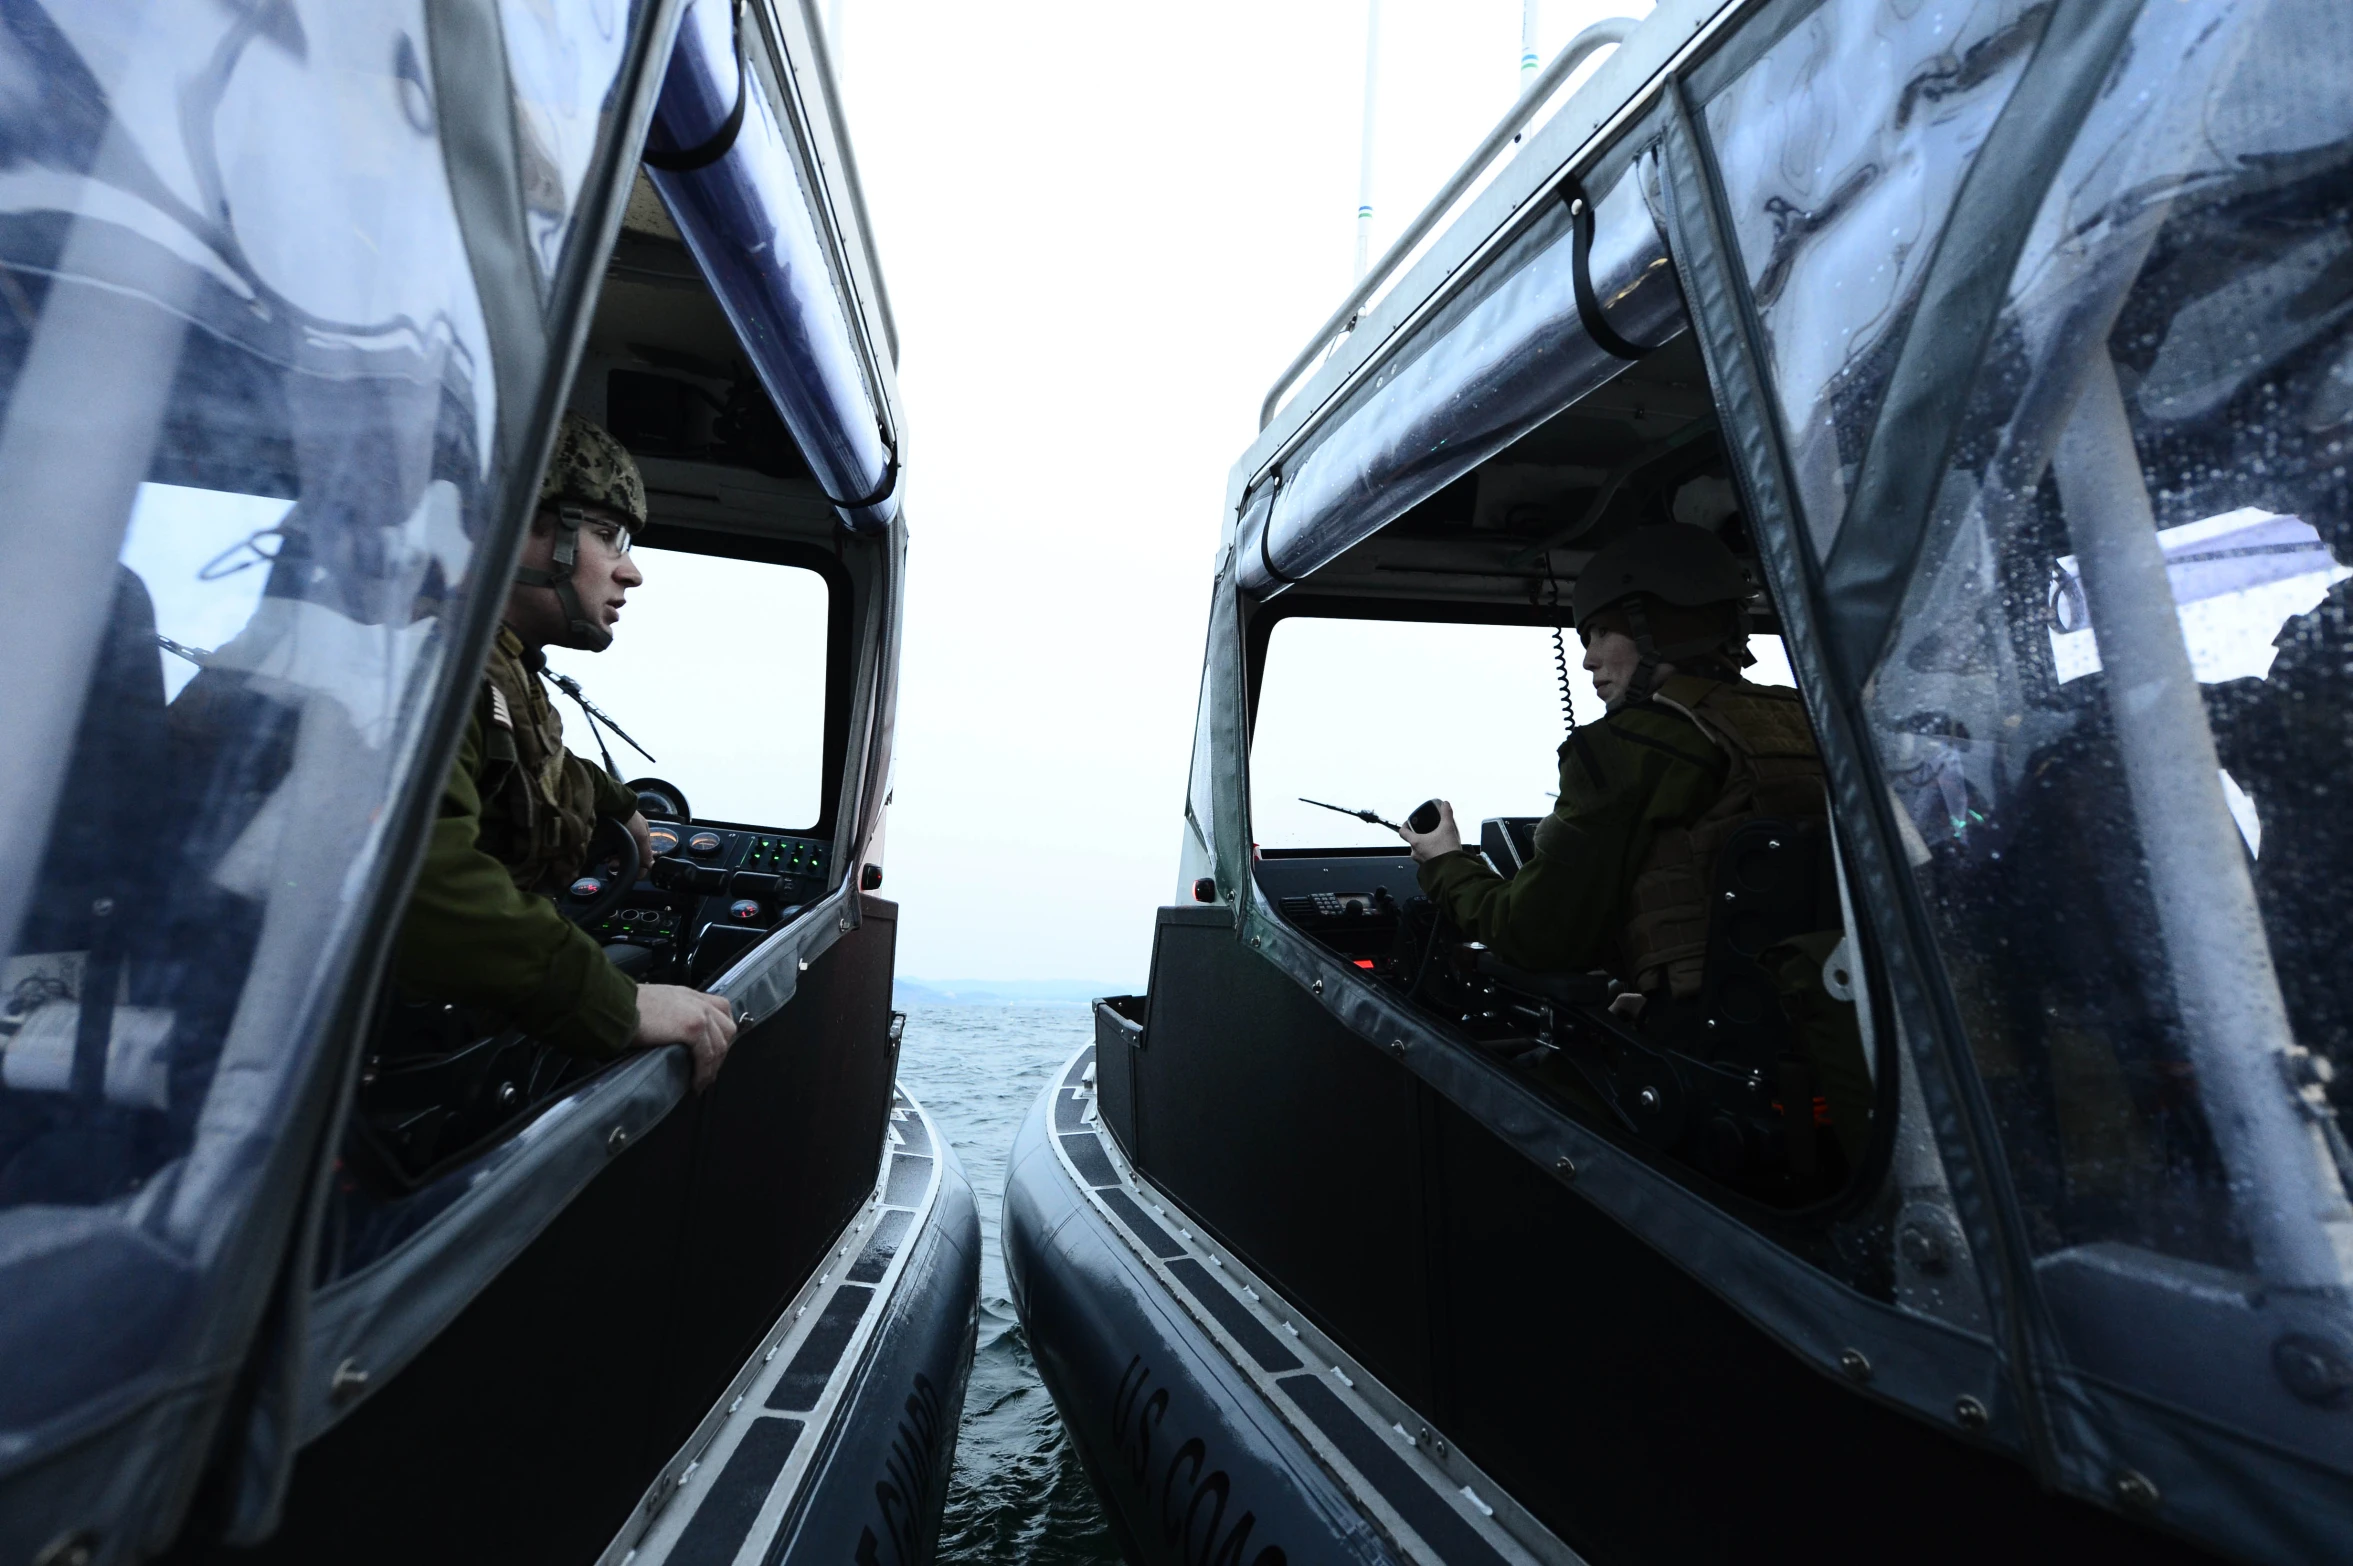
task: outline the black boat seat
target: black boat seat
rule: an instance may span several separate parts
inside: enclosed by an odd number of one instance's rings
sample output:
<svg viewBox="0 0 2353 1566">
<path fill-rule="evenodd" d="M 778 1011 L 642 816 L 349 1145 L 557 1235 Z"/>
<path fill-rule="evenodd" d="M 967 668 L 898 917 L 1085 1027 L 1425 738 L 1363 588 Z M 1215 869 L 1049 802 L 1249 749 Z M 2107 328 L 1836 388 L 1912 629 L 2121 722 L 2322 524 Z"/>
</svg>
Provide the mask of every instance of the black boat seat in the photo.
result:
<svg viewBox="0 0 2353 1566">
<path fill-rule="evenodd" d="M 169 1012 L 138 1013 L 141 1070 L 118 1071 L 118 999 L 143 921 L 153 917 L 155 886 L 172 812 L 163 807 L 168 748 L 161 659 L 151 598 L 138 575 L 118 565 L 114 596 L 29 903 L 10 955 L 20 959 L 18 993 L 5 999 L 28 1007 L 18 1043 L 51 1031 L 30 1020 L 33 1011 L 73 1007 L 59 1040 L 70 1038 L 70 1066 L 58 1052 L 36 1064 L 29 1054 L 0 1079 L 0 1204 L 98 1202 L 122 1193 L 145 1171 L 134 1111 L 162 1108 L 147 1096 L 156 1051 L 169 1052 Z"/>
<path fill-rule="evenodd" d="M 1515 991 L 1574 1007 L 1605 1007 L 1621 988 L 1619 982 L 1605 971 L 1540 973 L 1519 968 L 1503 961 L 1491 951 L 1481 950 L 1476 958 L 1476 971 Z"/>
<path fill-rule="evenodd" d="M 1828 827 L 1824 820 L 1760 817 L 1742 824 L 1726 841 L 1716 863 L 1702 984 L 1696 1007 L 1686 1009 L 1698 1028 L 1678 1045 L 1699 1056 L 1765 1069 L 1790 1046 L 1792 1031 L 1776 974 L 1761 960 L 1767 952 L 1794 938 L 1843 928 Z"/>
<path fill-rule="evenodd" d="M 158 781 L 167 776 L 168 739 L 161 660 L 151 599 L 141 579 L 119 565 L 114 598 L 27 913 L 15 945 L 20 953 L 86 951 L 91 947 L 99 901 L 110 897 L 122 915 L 136 911 L 124 901 L 141 889 L 154 872 L 162 828 Z"/>
</svg>

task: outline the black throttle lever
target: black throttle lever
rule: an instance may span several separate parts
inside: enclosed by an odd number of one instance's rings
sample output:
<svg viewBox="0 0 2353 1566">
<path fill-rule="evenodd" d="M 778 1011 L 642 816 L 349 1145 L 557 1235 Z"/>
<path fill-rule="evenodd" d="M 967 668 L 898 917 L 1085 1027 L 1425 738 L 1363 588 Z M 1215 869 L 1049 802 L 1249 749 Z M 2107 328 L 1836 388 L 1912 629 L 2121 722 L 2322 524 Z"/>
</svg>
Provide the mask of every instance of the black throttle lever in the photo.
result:
<svg viewBox="0 0 2353 1566">
<path fill-rule="evenodd" d="M 715 895 L 725 890 L 728 873 L 724 866 L 699 864 L 682 856 L 671 855 L 658 858 L 654 861 L 648 878 L 662 891 Z"/>
</svg>

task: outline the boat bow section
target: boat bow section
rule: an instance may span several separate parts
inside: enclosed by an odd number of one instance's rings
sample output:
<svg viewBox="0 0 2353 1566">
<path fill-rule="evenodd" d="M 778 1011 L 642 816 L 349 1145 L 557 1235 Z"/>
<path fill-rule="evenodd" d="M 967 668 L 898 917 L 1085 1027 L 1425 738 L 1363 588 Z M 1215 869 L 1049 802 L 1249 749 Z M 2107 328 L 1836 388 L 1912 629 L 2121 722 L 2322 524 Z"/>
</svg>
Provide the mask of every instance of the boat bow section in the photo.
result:
<svg viewBox="0 0 2353 1566">
<path fill-rule="evenodd" d="M 665 1468 L 602 1557 L 600 1566 L 788 1566 L 801 1562 L 857 1562 L 888 1566 L 928 1561 L 935 1543 L 974 1344 L 981 1241 L 971 1187 L 953 1153 L 920 1105 L 898 1089 L 875 1191 L 686 1445 Z"/>
<path fill-rule="evenodd" d="M 1005 1257 L 1017 1306 L 1036 1359 L 1131 1564 L 1273 1566 L 1306 1561 L 1443 1562 L 1456 1566 L 1577 1562 L 1577 1558 L 1458 1456 L 1447 1441 L 1134 1174 L 1096 1114 L 1093 1047 L 1078 1053 L 1030 1113 L 1011 1155 L 1003 1222 Z"/>
</svg>

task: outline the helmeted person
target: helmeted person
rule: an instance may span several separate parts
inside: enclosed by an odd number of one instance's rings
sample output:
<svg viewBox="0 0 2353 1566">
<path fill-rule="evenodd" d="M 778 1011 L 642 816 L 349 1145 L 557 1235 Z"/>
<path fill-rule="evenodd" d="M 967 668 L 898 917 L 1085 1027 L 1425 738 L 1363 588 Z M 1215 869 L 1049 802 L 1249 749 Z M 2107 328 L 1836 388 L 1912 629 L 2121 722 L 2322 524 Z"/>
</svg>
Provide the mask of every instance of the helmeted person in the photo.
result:
<svg viewBox="0 0 2353 1566">
<path fill-rule="evenodd" d="M 1507 879 L 1463 847 L 1451 806 L 1442 800 L 1439 824 L 1427 834 L 1405 830 L 1423 890 L 1468 938 L 1483 942 L 1508 964 L 1538 972 L 1607 970 L 1651 1002 L 1651 1020 L 1700 994 L 1708 945 L 1711 889 L 1717 853 L 1740 824 L 1760 816 L 1821 819 L 1826 813 L 1821 762 L 1797 691 L 1746 682 L 1749 583 L 1735 555 L 1705 528 L 1679 523 L 1643 527 L 1599 550 L 1576 583 L 1570 606 L 1605 717 L 1581 727 L 1560 747 L 1557 806 L 1536 828 L 1532 859 Z M 1859 1105 L 1839 1128 L 1842 1141 L 1863 1125 Z M 1824 1084 L 1844 1099 L 1855 1084 Z"/>
<path fill-rule="evenodd" d="M 628 547 L 648 515 L 642 479 L 628 451 L 599 425 L 568 411 L 562 420 L 522 558 L 395 947 L 395 980 L 404 999 L 455 1004 L 490 1015 L 572 1055 L 604 1060 L 637 1046 L 684 1044 L 692 1051 L 698 1087 L 713 1079 L 736 1031 L 729 1003 L 681 986 L 638 984 L 613 965 L 593 937 L 558 912 L 551 895 L 579 875 L 599 819 L 620 820 L 637 839 L 643 863 L 651 863 L 650 835 L 634 794 L 610 774 L 570 753 L 542 678 L 545 646 L 605 651 L 628 591 L 644 582 Z"/>
</svg>

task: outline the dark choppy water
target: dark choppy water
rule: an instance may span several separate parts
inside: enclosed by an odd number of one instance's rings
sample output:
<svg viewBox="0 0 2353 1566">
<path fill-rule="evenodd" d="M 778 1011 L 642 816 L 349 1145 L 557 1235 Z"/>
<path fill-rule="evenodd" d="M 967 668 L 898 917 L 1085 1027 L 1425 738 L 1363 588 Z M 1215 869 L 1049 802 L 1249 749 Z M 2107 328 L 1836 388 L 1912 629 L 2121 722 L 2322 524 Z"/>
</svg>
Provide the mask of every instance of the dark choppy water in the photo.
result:
<svg viewBox="0 0 2353 1566">
<path fill-rule="evenodd" d="M 1010 1297 L 1000 1249 L 1000 1220 L 1007 1156 L 1022 1119 L 1057 1068 L 1092 1035 L 1092 1010 L 1081 1004 L 1031 1006 L 910 1006 L 900 1064 L 901 1079 L 937 1121 L 953 1145 L 975 1190 L 983 1238 L 979 1333 L 937 1558 L 954 1566 L 1115 1566 L 1120 1557 L 1048 1393 L 1039 1380 Z"/>
</svg>

